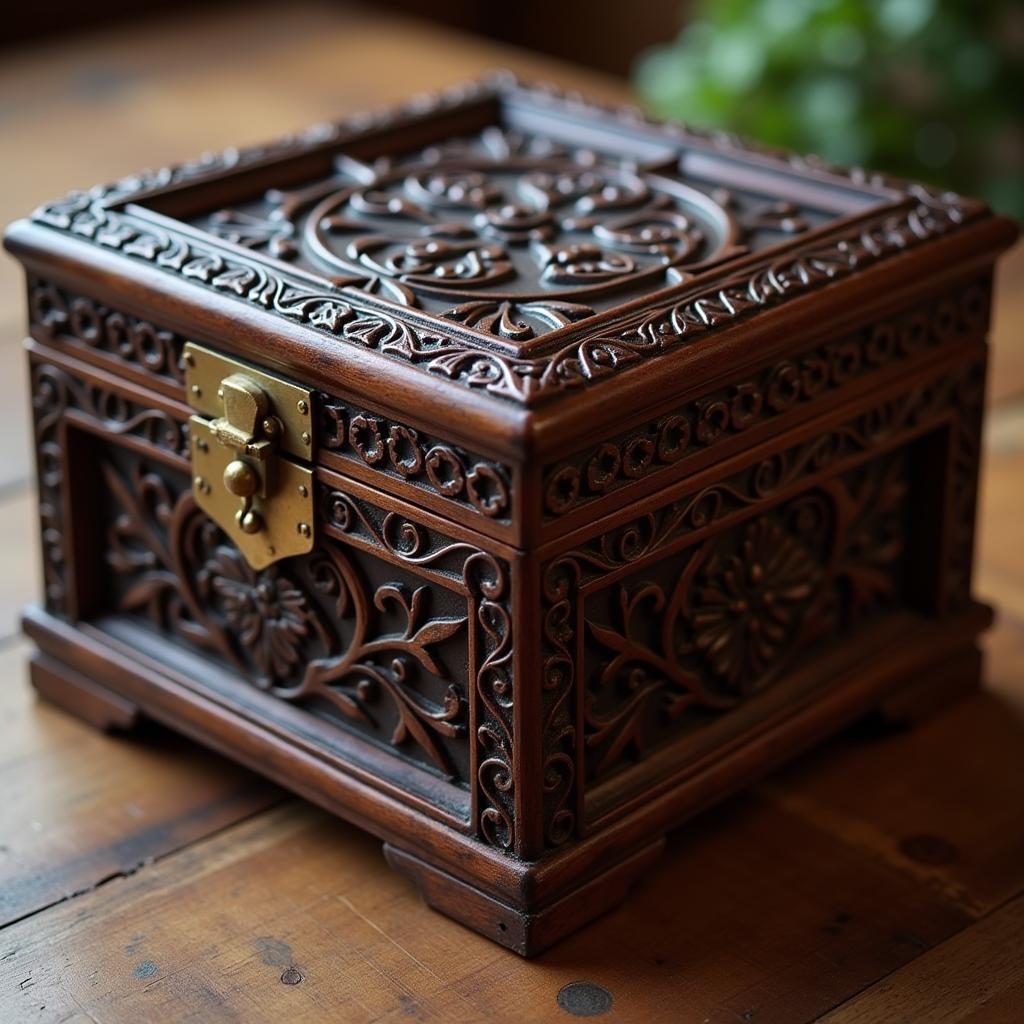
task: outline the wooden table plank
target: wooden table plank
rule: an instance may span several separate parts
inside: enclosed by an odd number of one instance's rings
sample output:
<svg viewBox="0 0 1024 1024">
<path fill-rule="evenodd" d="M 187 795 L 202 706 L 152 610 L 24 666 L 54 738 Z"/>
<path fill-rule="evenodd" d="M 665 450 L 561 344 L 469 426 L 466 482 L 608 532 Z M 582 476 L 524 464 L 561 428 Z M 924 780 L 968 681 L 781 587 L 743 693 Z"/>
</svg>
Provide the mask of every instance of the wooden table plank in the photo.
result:
<svg viewBox="0 0 1024 1024">
<path fill-rule="evenodd" d="M 826 1017 L 821 1024 L 988 1024 L 1018 1024 L 1024 1016 L 1024 898 L 1018 898 L 973 927 L 936 948 Z"/>
<path fill-rule="evenodd" d="M 1024 499 L 1024 443 L 1018 448 L 987 452 L 983 468 L 980 498 L 982 513 L 980 517 L 977 549 L 976 588 L 981 596 L 993 602 L 1003 612 L 1024 618 L 1024 546 L 1021 542 L 1024 532 L 1021 525 L 1022 503 Z"/>
<path fill-rule="evenodd" d="M 36 700 L 27 680 L 28 642 L 7 644 L 0 653 L 0 791 L 5 795 L 0 805 L 0 926 L 95 886 L 115 874 L 126 873 L 275 804 L 282 796 L 276 788 L 185 740 L 153 727 L 130 739 L 106 736 Z M 0 1013 L 0 1020 L 16 1020 Z"/>
<path fill-rule="evenodd" d="M 991 334 L 992 358 L 990 367 L 989 398 L 991 403 L 996 404 L 1024 396 L 1024 345 L 1022 341 L 1022 328 L 1024 324 L 1024 243 L 1019 243 L 1001 261 L 996 273 L 994 314 Z"/>
<path fill-rule="evenodd" d="M 797 760 L 758 790 L 790 813 L 822 829 L 872 859 L 926 885 L 974 916 L 983 915 L 1024 890 L 1024 712 L 996 693 L 986 692 L 965 700 L 909 732 L 881 733 L 865 728 L 847 732 L 806 757 Z M 1024 627 L 1017 622 L 1001 624 L 1001 658 L 1012 658 L 1018 667 L 1024 662 Z"/>
<path fill-rule="evenodd" d="M 55 1020 L 77 1008 L 106 1023 L 190 1019 L 207 1006 L 215 1019 L 278 1022 L 329 1012 L 333 1019 L 367 1022 L 411 1015 L 423 1020 L 564 1021 L 554 997 L 565 983 L 583 978 L 611 991 L 616 1007 L 608 1020 L 748 1020 L 786 1022 L 811 1019 L 960 929 L 970 918 L 924 886 L 863 858 L 830 836 L 751 796 L 731 802 L 673 838 L 669 853 L 629 904 L 534 962 L 525 962 L 427 909 L 406 882 L 388 870 L 373 839 L 310 808 L 289 805 L 4 931 L 0 943 L 0 1019 L 21 1019 L 38 1010 L 41 1020 Z M 281 982 L 289 966 L 303 977 L 298 986 Z M 63 957 L 46 953 L 56 943 Z"/>
</svg>

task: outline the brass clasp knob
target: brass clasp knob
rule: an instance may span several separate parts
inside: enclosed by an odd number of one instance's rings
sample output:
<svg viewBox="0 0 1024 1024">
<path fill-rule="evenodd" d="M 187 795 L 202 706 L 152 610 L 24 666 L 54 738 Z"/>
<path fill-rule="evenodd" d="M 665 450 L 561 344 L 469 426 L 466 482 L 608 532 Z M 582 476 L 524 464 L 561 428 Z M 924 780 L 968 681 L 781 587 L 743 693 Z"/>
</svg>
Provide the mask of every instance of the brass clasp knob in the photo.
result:
<svg viewBox="0 0 1024 1024">
<path fill-rule="evenodd" d="M 263 525 L 263 519 L 251 509 L 252 497 L 260 489 L 261 479 L 259 474 L 247 461 L 236 459 L 226 465 L 223 476 L 224 486 L 228 492 L 242 499 L 242 504 L 235 517 L 241 529 L 248 534 L 258 533 Z"/>
<path fill-rule="evenodd" d="M 198 505 L 229 534 L 252 566 L 258 569 L 280 558 L 312 549 L 312 470 L 288 456 L 310 459 L 312 444 L 310 392 L 189 342 L 184 353 L 187 392 L 191 406 L 202 414 L 191 417 L 194 491 Z"/>
</svg>

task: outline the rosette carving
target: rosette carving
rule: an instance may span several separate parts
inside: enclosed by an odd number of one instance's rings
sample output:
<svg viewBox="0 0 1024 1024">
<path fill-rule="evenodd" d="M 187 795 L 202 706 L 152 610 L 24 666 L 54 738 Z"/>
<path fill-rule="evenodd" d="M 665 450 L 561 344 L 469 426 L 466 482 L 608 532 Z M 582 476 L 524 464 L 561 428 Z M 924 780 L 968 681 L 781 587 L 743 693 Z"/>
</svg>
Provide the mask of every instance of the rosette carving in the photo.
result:
<svg viewBox="0 0 1024 1024">
<path fill-rule="evenodd" d="M 598 778 L 674 736 L 685 734 L 737 707 L 781 678 L 797 654 L 838 630 L 854 628 L 862 619 L 900 600 L 905 541 L 906 455 L 901 452 L 823 483 L 799 497 L 736 526 L 725 529 L 588 600 L 586 618 L 588 673 L 583 705 L 588 776 Z"/>
</svg>

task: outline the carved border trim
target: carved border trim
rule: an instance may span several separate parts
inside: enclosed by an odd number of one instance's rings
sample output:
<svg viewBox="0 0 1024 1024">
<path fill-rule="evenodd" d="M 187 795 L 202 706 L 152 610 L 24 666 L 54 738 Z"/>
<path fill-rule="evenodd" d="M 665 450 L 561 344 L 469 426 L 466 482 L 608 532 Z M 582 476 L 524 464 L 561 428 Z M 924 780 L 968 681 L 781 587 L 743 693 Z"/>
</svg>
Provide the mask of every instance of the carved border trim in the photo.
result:
<svg viewBox="0 0 1024 1024">
<path fill-rule="evenodd" d="M 983 282 L 976 282 L 950 296 L 939 299 L 774 364 L 740 382 L 709 393 L 631 431 L 615 435 L 545 468 L 543 487 L 545 516 L 551 521 L 644 478 L 667 471 L 686 458 L 843 387 L 850 382 L 931 349 L 971 336 L 986 323 L 989 294 Z"/>
<path fill-rule="evenodd" d="M 316 440 L 320 448 L 391 479 L 402 480 L 432 494 L 498 522 L 510 523 L 512 504 L 512 472 L 509 467 L 332 396 L 318 393 L 321 429 Z M 184 377 L 180 358 L 186 338 L 141 318 L 117 311 L 87 296 L 73 294 L 48 281 L 32 278 L 29 282 L 30 322 L 37 335 L 45 339 L 64 338 L 79 342 L 117 362 L 137 368 L 171 386 L 184 401 Z"/>
<path fill-rule="evenodd" d="M 508 467 L 331 396 L 318 395 L 322 428 L 318 436 L 320 448 L 341 458 L 454 502 L 488 518 L 501 522 L 511 521 L 511 471 Z"/>
<path fill-rule="evenodd" d="M 147 320 L 117 311 L 87 296 L 73 294 L 47 281 L 30 276 L 28 283 L 28 298 L 30 325 L 44 338 L 66 337 L 109 355 L 113 359 L 138 368 L 153 376 L 183 389 L 184 375 L 180 360 L 185 338 L 173 332 L 154 325 Z"/>
</svg>

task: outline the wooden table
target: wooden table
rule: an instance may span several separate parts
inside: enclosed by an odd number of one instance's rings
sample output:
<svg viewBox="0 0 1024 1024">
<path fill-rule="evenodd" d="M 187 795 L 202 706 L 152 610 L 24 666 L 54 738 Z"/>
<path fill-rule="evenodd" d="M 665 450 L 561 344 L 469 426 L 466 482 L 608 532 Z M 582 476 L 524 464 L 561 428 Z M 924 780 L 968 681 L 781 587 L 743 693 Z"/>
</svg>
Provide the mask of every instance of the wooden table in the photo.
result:
<svg viewBox="0 0 1024 1024">
<path fill-rule="evenodd" d="M 179 1021 L 563 1021 L 612 997 L 607 1021 L 848 1022 L 1024 1020 L 1024 547 L 1020 526 L 1024 479 L 1024 259 L 1018 252 L 1004 266 L 996 311 L 992 404 L 985 470 L 978 591 L 1001 606 L 1001 617 L 989 640 L 989 689 L 912 731 L 892 734 L 856 728 L 680 831 L 633 901 L 535 962 L 523 961 L 426 909 L 408 884 L 386 868 L 375 840 L 156 727 L 133 738 L 105 738 L 37 701 L 28 689 L 17 609 L 39 591 L 22 353 L 23 298 L 14 264 L 0 266 L 0 423 L 5 449 L 0 471 L 0 793 L 0 1021 L 174 1022 Z M 224 145 L 254 141 L 333 115 L 396 99 L 501 65 L 614 99 L 625 94 L 619 83 L 438 30 L 361 11 L 299 5 L 275 10 L 250 7 L 213 18 L 149 25 L 6 56 L 0 66 L 0 220 L 8 220 L 69 189 Z"/>
</svg>

